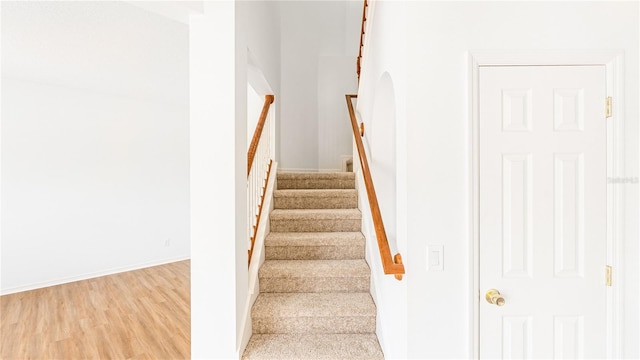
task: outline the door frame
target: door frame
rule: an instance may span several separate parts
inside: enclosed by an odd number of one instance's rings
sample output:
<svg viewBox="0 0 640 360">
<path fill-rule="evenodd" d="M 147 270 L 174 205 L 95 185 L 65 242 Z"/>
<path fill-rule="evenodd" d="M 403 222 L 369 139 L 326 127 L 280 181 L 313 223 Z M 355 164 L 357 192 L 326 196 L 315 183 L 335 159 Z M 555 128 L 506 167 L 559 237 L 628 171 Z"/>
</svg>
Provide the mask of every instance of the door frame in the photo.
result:
<svg viewBox="0 0 640 360">
<path fill-rule="evenodd" d="M 606 96 L 613 97 L 612 112 L 613 116 L 607 120 L 607 178 L 624 176 L 624 146 L 624 53 L 591 51 L 587 52 L 547 51 L 473 51 L 468 53 L 470 126 L 469 139 L 470 208 L 469 215 L 470 229 L 470 281 L 469 288 L 471 300 L 470 317 L 471 358 L 479 358 L 479 346 L 480 324 L 479 319 L 481 299 L 479 257 L 479 155 L 479 71 L 481 67 L 502 66 L 577 66 L 600 65 L 605 66 L 606 80 Z M 606 256 L 608 264 L 613 267 L 612 278 L 613 287 L 607 287 L 606 302 L 606 329 L 607 333 L 606 350 L 607 358 L 618 358 L 622 356 L 622 329 L 623 309 L 621 305 L 624 281 L 622 271 L 623 265 L 620 250 L 623 243 L 624 195 L 624 187 L 616 186 L 607 186 L 607 223 Z M 605 107 L 603 98 L 603 112 Z"/>
</svg>

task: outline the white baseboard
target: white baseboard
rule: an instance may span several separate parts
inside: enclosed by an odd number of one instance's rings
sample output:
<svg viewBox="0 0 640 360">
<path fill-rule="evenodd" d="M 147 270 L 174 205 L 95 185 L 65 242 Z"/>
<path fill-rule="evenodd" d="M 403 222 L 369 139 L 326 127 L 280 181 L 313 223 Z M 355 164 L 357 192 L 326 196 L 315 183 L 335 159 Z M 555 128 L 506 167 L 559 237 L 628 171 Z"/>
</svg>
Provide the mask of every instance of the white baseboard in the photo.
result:
<svg viewBox="0 0 640 360">
<path fill-rule="evenodd" d="M 11 288 L 5 289 L 0 289 L 0 295 L 5 295 L 27 291 L 53 286 L 100 277 L 125 272 L 171 263 L 190 259 L 190 256 L 183 256 L 179 257 L 158 260 L 122 267 L 115 268 L 81 275 L 58 279 Z"/>
</svg>

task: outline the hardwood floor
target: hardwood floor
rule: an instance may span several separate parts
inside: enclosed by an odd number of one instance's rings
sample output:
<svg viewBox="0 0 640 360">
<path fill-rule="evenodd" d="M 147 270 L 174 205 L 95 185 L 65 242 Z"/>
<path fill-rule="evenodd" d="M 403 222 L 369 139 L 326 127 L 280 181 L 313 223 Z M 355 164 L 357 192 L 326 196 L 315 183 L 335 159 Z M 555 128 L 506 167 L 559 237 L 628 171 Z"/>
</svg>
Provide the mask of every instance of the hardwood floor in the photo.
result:
<svg viewBox="0 0 640 360">
<path fill-rule="evenodd" d="M 51 287 L 7 295 L 0 297 L 0 359 L 190 359 L 190 264 L 188 260 L 169 264 Z"/>
</svg>

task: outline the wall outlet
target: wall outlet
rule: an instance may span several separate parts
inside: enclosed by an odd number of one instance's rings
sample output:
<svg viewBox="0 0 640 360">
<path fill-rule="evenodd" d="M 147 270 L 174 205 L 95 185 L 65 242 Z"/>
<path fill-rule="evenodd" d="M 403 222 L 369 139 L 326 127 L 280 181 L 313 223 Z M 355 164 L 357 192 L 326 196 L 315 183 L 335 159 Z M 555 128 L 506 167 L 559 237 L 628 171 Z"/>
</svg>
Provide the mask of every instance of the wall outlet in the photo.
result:
<svg viewBox="0 0 640 360">
<path fill-rule="evenodd" d="M 171 243 L 171 239 L 169 238 L 165 240 L 165 247 L 170 247 Z"/>
</svg>

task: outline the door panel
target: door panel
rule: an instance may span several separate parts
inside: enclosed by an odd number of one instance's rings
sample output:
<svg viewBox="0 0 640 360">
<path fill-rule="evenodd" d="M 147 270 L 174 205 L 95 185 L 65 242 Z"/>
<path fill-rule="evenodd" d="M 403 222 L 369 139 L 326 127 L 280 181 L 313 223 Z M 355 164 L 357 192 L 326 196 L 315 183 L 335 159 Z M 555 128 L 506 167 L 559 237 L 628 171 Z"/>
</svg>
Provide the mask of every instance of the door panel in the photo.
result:
<svg viewBox="0 0 640 360">
<path fill-rule="evenodd" d="M 479 165 L 480 287 L 480 357 L 485 358 L 555 358 L 606 357 L 606 290 L 604 282 L 604 269 L 606 261 L 606 120 L 604 115 L 605 85 L 605 70 L 603 66 L 503 66 L 480 68 Z M 504 307 L 485 302 L 484 293 L 491 288 L 497 289 L 505 299 Z"/>
</svg>

